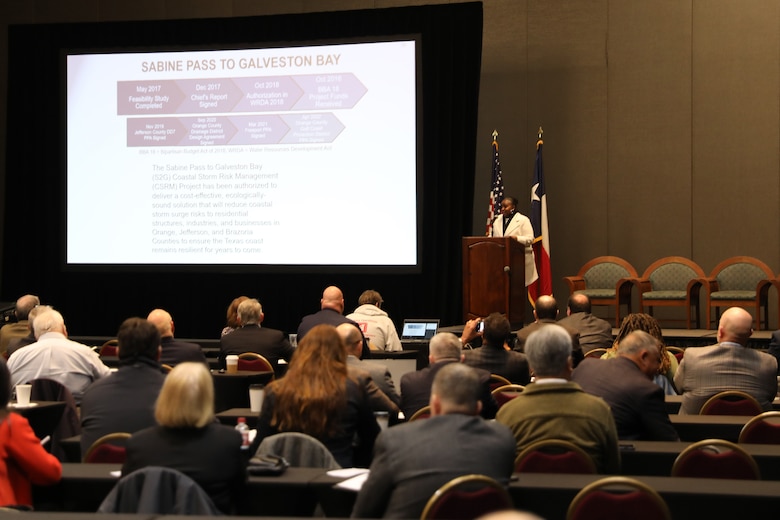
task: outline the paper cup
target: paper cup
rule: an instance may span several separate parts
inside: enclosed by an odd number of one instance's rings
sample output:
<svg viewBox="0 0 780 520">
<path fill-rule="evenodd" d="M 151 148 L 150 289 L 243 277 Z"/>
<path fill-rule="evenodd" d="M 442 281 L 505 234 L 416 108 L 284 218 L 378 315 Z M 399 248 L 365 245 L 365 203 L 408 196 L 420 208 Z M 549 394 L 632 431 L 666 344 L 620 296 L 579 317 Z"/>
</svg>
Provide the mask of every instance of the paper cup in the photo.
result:
<svg viewBox="0 0 780 520">
<path fill-rule="evenodd" d="M 227 373 L 236 373 L 238 370 L 238 355 L 228 355 L 226 358 L 226 363 Z"/>
<path fill-rule="evenodd" d="M 18 405 L 25 406 L 30 404 L 31 390 L 31 384 L 20 384 L 16 386 L 16 396 Z"/>
<path fill-rule="evenodd" d="M 264 384 L 253 384 L 249 386 L 250 411 L 259 413 L 262 407 L 264 396 Z"/>
</svg>

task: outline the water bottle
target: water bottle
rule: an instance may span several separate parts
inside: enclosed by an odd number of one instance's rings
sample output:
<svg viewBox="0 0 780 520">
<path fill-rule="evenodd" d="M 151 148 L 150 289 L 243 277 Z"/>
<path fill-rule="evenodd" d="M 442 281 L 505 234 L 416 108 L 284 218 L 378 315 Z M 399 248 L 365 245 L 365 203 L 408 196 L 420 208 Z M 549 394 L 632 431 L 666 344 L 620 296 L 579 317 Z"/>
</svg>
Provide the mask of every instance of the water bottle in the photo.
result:
<svg viewBox="0 0 780 520">
<path fill-rule="evenodd" d="M 249 428 L 246 422 L 246 417 L 239 417 L 236 424 L 235 429 L 240 432 L 242 438 L 242 442 L 241 449 L 248 449 L 250 444 L 249 439 Z"/>
</svg>

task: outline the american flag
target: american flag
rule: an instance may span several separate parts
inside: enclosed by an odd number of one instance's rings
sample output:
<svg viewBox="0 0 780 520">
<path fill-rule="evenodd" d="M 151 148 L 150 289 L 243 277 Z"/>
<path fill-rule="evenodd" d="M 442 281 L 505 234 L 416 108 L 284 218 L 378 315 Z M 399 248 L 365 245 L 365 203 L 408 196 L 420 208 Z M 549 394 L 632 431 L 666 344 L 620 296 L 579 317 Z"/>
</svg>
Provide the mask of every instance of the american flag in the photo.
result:
<svg viewBox="0 0 780 520">
<path fill-rule="evenodd" d="M 491 236 L 492 232 L 492 226 L 494 218 L 500 213 L 500 207 L 504 194 L 504 188 L 500 164 L 497 137 L 498 133 L 494 129 L 492 147 L 493 152 L 492 169 L 492 180 L 491 189 L 489 195 L 489 201 L 488 214 L 486 226 L 486 236 Z"/>
<path fill-rule="evenodd" d="M 530 218 L 534 231 L 534 237 L 533 248 L 538 276 L 537 280 L 528 287 L 528 293 L 529 299 L 534 306 L 537 298 L 543 295 L 552 295 L 552 280 L 550 264 L 550 250 L 546 191 L 543 168 L 542 153 L 543 144 L 542 135 L 542 130 L 540 127 L 538 138 L 533 183 L 531 193 L 531 205 Z"/>
</svg>

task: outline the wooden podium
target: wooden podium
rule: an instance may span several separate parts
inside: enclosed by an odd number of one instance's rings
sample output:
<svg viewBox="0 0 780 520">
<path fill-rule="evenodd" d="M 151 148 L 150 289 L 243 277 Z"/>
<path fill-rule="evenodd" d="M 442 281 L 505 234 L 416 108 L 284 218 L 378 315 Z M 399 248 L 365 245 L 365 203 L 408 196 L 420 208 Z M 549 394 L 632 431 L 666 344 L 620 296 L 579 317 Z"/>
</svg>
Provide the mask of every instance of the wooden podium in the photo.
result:
<svg viewBox="0 0 780 520">
<path fill-rule="evenodd" d="M 463 237 L 462 242 L 463 278 L 463 308 L 464 320 L 480 317 L 484 317 L 493 312 L 499 312 L 505 314 L 513 327 L 523 327 L 527 295 L 525 284 L 525 247 L 512 237 Z"/>
</svg>

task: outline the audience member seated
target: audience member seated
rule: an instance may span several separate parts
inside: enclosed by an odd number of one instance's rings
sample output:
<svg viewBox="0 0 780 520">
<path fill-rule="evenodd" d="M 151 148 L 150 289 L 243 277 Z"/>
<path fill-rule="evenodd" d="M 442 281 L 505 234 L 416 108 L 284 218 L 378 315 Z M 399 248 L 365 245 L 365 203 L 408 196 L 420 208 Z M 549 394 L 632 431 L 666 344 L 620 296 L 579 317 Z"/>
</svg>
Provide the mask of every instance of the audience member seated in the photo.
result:
<svg viewBox="0 0 780 520">
<path fill-rule="evenodd" d="M 558 320 L 558 324 L 577 330 L 579 334 L 579 343 L 584 355 L 595 348 L 609 348 L 613 345 L 612 325 L 608 322 L 591 314 L 591 305 L 589 297 L 583 293 L 573 293 L 568 299 L 567 316 Z"/>
<path fill-rule="evenodd" d="M 249 298 L 248 296 L 240 296 L 232 300 L 227 310 L 226 317 L 226 326 L 222 329 L 220 337 L 224 336 L 232 332 L 240 326 L 238 319 L 238 305 Z"/>
<path fill-rule="evenodd" d="M 207 365 L 209 364 L 200 346 L 195 343 L 180 341 L 174 339 L 175 324 L 170 314 L 166 311 L 162 309 L 155 309 L 149 313 L 147 318 L 159 331 L 161 338 L 161 346 L 162 348 L 159 360 L 160 363 L 173 367 L 182 362 L 190 361 L 193 362 L 201 362 Z"/>
<path fill-rule="evenodd" d="M 683 395 L 680 414 L 697 414 L 706 400 L 721 391 L 734 390 L 746 392 L 757 400 L 765 411 L 772 410 L 772 402 L 777 393 L 777 361 L 773 356 L 747 347 L 748 340 L 752 334 L 753 317 L 746 310 L 738 307 L 731 307 L 722 314 L 717 331 L 717 344 L 705 347 L 688 347 L 674 379 L 676 385 Z"/>
<path fill-rule="evenodd" d="M 618 344 L 633 331 L 640 330 L 648 333 L 659 341 L 661 345 L 661 350 L 663 354 L 661 367 L 658 373 L 653 377 L 653 381 L 664 390 L 665 395 L 677 395 L 677 391 L 674 384 L 674 376 L 678 367 L 678 362 L 676 357 L 666 347 L 661 328 L 659 323 L 654 317 L 644 313 L 633 313 L 623 318 L 621 325 L 613 344 L 607 352 L 602 357 L 602 359 L 609 359 L 617 356 Z"/>
<path fill-rule="evenodd" d="M 137 432 L 127 441 L 127 458 L 122 468 L 122 475 L 126 475 L 138 469 L 150 466 L 161 466 L 175 469 L 187 475 L 200 485 L 221 511 L 227 514 L 235 513 L 234 506 L 242 501 L 245 489 L 246 477 L 246 457 L 242 452 L 242 435 L 233 428 L 216 422 L 214 415 L 214 393 L 212 377 L 203 363 L 184 362 L 176 366 L 166 377 L 156 404 L 155 415 L 158 425 Z"/>
<path fill-rule="evenodd" d="M 603 398 L 611 408 L 619 439 L 634 440 L 678 441 L 679 437 L 675 428 L 671 423 L 665 406 L 663 389 L 653 382 L 653 378 L 661 367 L 663 354 L 660 341 L 644 331 L 637 330 L 624 337 L 618 345 L 617 357 L 606 360 L 587 358 L 574 370 L 571 380 L 581 386 L 585 392 Z"/>
<path fill-rule="evenodd" d="M 559 312 L 558 306 L 556 300 L 551 296 L 545 295 L 539 297 L 535 303 L 534 314 L 535 322 L 528 325 L 517 331 L 517 337 L 515 343 L 514 350 L 523 352 L 525 342 L 530 334 L 546 326 L 553 324 L 557 324 L 556 320 Z M 565 329 L 570 334 L 572 345 L 572 356 L 574 367 L 585 357 L 579 343 L 579 334 L 576 329 L 563 325 L 558 325 Z"/>
<path fill-rule="evenodd" d="M 336 327 L 343 323 L 349 323 L 360 329 L 360 326 L 354 321 L 343 316 L 344 306 L 344 300 L 342 291 L 338 287 L 330 286 L 324 290 L 321 300 L 321 310 L 316 313 L 305 316 L 299 325 L 297 331 L 297 341 L 299 342 L 303 339 L 310 329 L 319 324 L 327 324 Z M 363 354 L 363 358 L 370 357 L 368 343 L 364 340 Z"/>
<path fill-rule="evenodd" d="M 28 316 L 27 325 L 29 332 L 26 336 L 18 338 L 13 338 L 9 341 L 7 349 L 5 354 L 7 359 L 17 350 L 36 342 L 34 331 L 33 323 L 36 316 L 41 313 L 47 310 L 54 310 L 50 305 L 38 305 L 29 312 Z"/>
<path fill-rule="evenodd" d="M 55 484 L 60 480 L 62 471 L 60 461 L 45 450 L 26 419 L 22 416 L 8 411 L 7 407 L 11 394 L 10 374 L 4 360 L 0 359 L 0 506 L 19 506 L 31 508 L 33 504 L 31 486 L 36 485 L 41 486 Z"/>
<path fill-rule="evenodd" d="M 435 335 L 431 340 L 429 346 L 429 366 L 421 370 L 404 374 L 401 379 L 401 409 L 407 420 L 417 411 L 429 404 L 432 384 L 437 372 L 448 364 L 462 362 L 463 356 L 461 345 L 461 339 L 449 332 L 442 332 Z M 476 368 L 481 384 L 480 400 L 482 404 L 481 415 L 488 420 L 495 417 L 498 406 L 490 391 L 490 373 L 485 370 Z"/>
<path fill-rule="evenodd" d="M 51 379 L 60 383 L 69 389 L 75 400 L 79 402 L 86 388 L 93 382 L 110 374 L 110 369 L 102 363 L 97 353 L 87 346 L 67 339 L 67 332 L 62 315 L 57 310 L 48 310 L 37 315 L 34 322 L 34 330 L 37 342 L 18 350 L 9 358 L 8 365 L 14 385 L 42 378 Z"/>
<path fill-rule="evenodd" d="M 358 323 L 363 334 L 372 347 L 386 351 L 402 351 L 402 346 L 395 325 L 386 312 L 380 308 L 384 300 L 376 290 L 365 290 L 359 298 L 359 305 L 354 312 L 345 317 Z"/>
<path fill-rule="evenodd" d="M 768 354 L 772 355 L 778 362 L 778 375 L 780 375 L 780 330 L 775 330 L 772 334 L 770 342 L 768 348 Z"/>
<path fill-rule="evenodd" d="M 158 361 L 160 346 L 160 336 L 157 328 L 147 320 L 135 317 L 126 319 L 121 325 L 117 333 L 118 345 L 119 367 L 117 372 L 92 384 L 84 394 L 81 404 L 81 452 L 83 456 L 91 445 L 99 438 L 110 433 L 124 432 L 131 433 L 156 425 L 154 414 L 155 402 L 165 379 Z"/>
<path fill-rule="evenodd" d="M 311 329 L 303 340 L 298 343 L 296 354 L 291 361 L 286 375 L 266 385 L 266 391 L 258 421 L 256 438 L 250 450 L 253 454 L 264 438 L 280 432 L 301 432 L 316 438 L 327 447 L 341 467 L 365 466 L 369 463 L 375 439 L 380 429 L 374 417 L 364 386 L 347 375 L 346 350 L 335 327 L 328 325 L 318 325 Z"/>
<path fill-rule="evenodd" d="M 430 398 L 431 415 L 429 419 L 398 425 L 383 431 L 377 440 L 374 459 L 367 479 L 358 494 L 352 516 L 358 518 L 419 518 L 428 500 L 437 489 L 453 478 L 471 473 L 486 475 L 506 485 L 513 471 L 515 444 L 511 432 L 504 426 L 492 421 L 486 421 L 478 416 L 481 406 L 479 398 L 482 388 L 479 376 L 474 369 L 459 363 L 451 363 L 438 371 L 433 381 Z"/>
<path fill-rule="evenodd" d="M 14 313 L 17 321 L 14 323 L 8 323 L 0 328 L 0 354 L 5 353 L 11 339 L 26 337 L 30 331 L 28 324 L 28 315 L 31 310 L 41 303 L 39 297 L 29 294 L 21 297 L 16 301 L 15 309 Z"/>
<path fill-rule="evenodd" d="M 524 385 L 530 381 L 528 363 L 525 355 L 508 349 L 507 345 L 510 340 L 511 328 L 509 321 L 505 316 L 499 313 L 492 313 L 484 319 L 484 330 L 482 334 L 482 347 L 464 351 L 464 364 L 485 370 L 492 374 L 500 375 L 513 383 Z M 464 328 L 464 336 L 467 329 L 475 327 L 479 320 L 470 320 Z"/>
<path fill-rule="evenodd" d="M 400 397 L 395 389 L 391 373 L 387 367 L 379 363 L 362 360 L 360 358 L 363 348 L 363 338 L 358 330 L 350 324 L 340 324 L 337 329 L 346 347 L 348 372 L 356 378 L 360 372 L 366 373 L 372 382 L 395 406 L 388 410 L 385 403 L 380 402 L 380 407 L 372 406 L 373 411 L 388 411 L 394 413 L 399 412 Z"/>
<path fill-rule="evenodd" d="M 255 352 L 266 358 L 271 364 L 279 377 L 278 362 L 281 358 L 289 362 L 295 350 L 289 342 L 287 335 L 278 330 L 260 326 L 264 319 L 264 315 L 262 307 L 258 300 L 252 298 L 241 302 L 238 307 L 238 320 L 240 327 L 231 333 L 222 337 L 220 341 L 220 366 L 224 368 L 226 355 L 237 355 L 243 352 Z"/>
<path fill-rule="evenodd" d="M 536 441 L 551 439 L 566 440 L 580 447 L 591 456 L 600 473 L 618 474 L 620 467 L 616 426 L 608 405 L 600 398 L 585 393 L 579 385 L 570 381 L 573 365 L 571 357 L 571 335 L 559 325 L 548 325 L 530 335 L 524 348 L 532 371 L 535 375 L 535 382 L 527 385 L 522 393 L 501 407 L 496 417 L 497 421 L 508 426 L 514 434 L 517 454 Z"/>
</svg>

